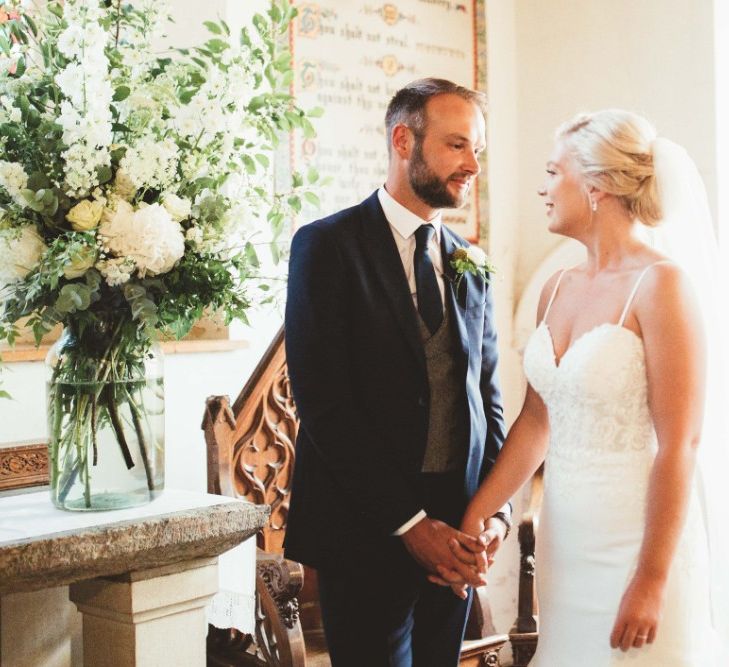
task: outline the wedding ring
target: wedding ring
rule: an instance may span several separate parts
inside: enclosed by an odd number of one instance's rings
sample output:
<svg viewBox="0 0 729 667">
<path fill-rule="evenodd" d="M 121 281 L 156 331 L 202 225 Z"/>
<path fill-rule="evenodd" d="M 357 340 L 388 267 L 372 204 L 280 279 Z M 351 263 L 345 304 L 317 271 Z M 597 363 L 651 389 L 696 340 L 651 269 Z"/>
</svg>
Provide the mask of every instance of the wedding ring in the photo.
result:
<svg viewBox="0 0 729 667">
<path fill-rule="evenodd" d="M 649 635 L 636 635 L 636 639 L 644 640 L 648 638 L 646 637 Z"/>
</svg>

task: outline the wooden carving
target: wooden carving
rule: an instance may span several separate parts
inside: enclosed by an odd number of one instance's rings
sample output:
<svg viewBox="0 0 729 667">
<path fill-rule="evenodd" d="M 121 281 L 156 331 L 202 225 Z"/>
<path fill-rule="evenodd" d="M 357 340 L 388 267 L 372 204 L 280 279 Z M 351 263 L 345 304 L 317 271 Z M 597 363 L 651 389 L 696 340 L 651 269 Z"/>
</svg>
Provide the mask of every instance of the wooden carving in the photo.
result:
<svg viewBox="0 0 729 667">
<path fill-rule="evenodd" d="M 526 667 L 535 653 L 538 637 L 538 603 L 536 594 L 535 577 L 536 564 L 535 555 L 535 537 L 543 495 L 543 465 L 533 477 L 529 503 L 519 526 L 518 534 L 520 546 L 520 571 L 518 605 L 518 615 L 510 634 L 515 667 Z"/>
<path fill-rule="evenodd" d="M 210 627 L 208 637 L 208 665 L 219 667 L 245 665 L 284 667 L 304 667 L 305 650 L 297 597 L 302 588 L 304 573 L 302 565 L 282 558 L 283 538 L 287 522 L 295 443 L 298 423 L 286 367 L 283 330 L 282 328 L 233 405 L 227 396 L 213 396 L 208 399 L 203 423 L 208 453 L 208 492 L 250 500 L 257 504 L 268 504 L 272 509 L 268 524 L 257 535 L 256 604 L 255 634 L 246 635 L 234 629 L 222 630 Z"/>
<path fill-rule="evenodd" d="M 286 366 L 282 329 L 231 409 L 227 396 L 215 396 L 208 399 L 206 415 L 203 426 L 208 444 L 208 484 L 210 492 L 242 498 L 257 504 L 269 504 L 272 510 L 268 525 L 258 535 L 258 546 L 267 552 L 281 553 L 288 513 L 295 440 L 299 427 Z"/>
<path fill-rule="evenodd" d="M 0 491 L 49 484 L 48 456 L 48 446 L 45 442 L 35 444 L 27 444 L 0 448 Z"/>
</svg>

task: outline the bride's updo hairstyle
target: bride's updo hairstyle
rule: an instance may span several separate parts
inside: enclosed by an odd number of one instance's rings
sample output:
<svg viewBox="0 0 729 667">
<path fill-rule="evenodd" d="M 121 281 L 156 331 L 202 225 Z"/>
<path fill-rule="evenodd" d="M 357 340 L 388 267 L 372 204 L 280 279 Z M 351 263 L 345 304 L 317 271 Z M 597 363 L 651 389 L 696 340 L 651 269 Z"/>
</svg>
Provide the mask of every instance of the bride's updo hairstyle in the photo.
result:
<svg viewBox="0 0 729 667">
<path fill-rule="evenodd" d="M 655 226 L 661 219 L 662 215 L 658 194 L 651 145 L 656 136 L 655 128 L 642 116 L 616 108 L 592 113 L 581 113 L 558 128 L 555 138 L 565 144 L 586 184 L 617 197 L 634 219 L 638 219 L 647 226 Z"/>
</svg>

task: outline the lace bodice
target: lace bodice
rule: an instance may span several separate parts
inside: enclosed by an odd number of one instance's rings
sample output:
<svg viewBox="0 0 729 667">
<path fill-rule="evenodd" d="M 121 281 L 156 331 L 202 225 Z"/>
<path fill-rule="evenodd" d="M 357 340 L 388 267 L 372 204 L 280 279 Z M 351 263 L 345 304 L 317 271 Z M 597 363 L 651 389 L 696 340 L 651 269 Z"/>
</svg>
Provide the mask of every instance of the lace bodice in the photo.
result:
<svg viewBox="0 0 729 667">
<path fill-rule="evenodd" d="M 572 343 L 558 362 L 551 333 L 545 320 L 559 285 L 558 281 L 542 322 L 531 336 L 525 350 L 524 365 L 526 377 L 547 406 L 550 425 L 550 445 L 546 460 L 546 492 L 570 496 L 583 487 L 595 503 L 607 502 L 637 509 L 644 504 L 648 480 L 647 472 L 657 452 L 657 442 L 648 403 L 647 380 L 643 341 L 635 332 L 623 326 L 624 319 L 643 274 L 640 275 L 627 302 L 619 323 L 603 323 L 589 330 Z"/>
<path fill-rule="evenodd" d="M 533 334 L 525 352 L 525 371 L 530 382 L 543 399 L 549 411 L 552 444 L 561 456 L 568 458 L 591 458 L 597 454 L 601 456 L 617 453 L 643 450 L 654 442 L 655 436 L 648 406 L 645 360 L 642 341 L 632 330 L 610 323 L 600 325 L 590 330 L 577 339 L 564 354 L 557 366 L 551 335 L 547 325 L 543 322 Z M 584 447 L 590 442 L 589 451 Z"/>
</svg>

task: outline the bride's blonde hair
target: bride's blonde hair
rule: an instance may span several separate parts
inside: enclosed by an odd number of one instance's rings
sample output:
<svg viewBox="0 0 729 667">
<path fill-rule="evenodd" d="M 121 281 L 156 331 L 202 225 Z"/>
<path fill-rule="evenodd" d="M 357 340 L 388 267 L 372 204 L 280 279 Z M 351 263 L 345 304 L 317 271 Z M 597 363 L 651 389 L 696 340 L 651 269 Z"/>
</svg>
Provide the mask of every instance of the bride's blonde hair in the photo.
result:
<svg viewBox="0 0 729 667">
<path fill-rule="evenodd" d="M 632 217 L 649 226 L 654 226 L 660 222 L 662 215 L 658 194 L 651 147 L 657 131 L 648 120 L 634 113 L 618 109 L 609 109 L 592 113 L 581 113 L 559 127 L 556 133 L 557 139 L 565 143 L 587 185 L 618 197 Z"/>
</svg>

